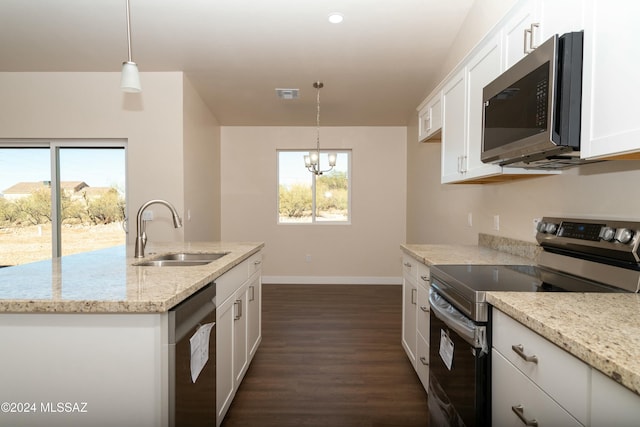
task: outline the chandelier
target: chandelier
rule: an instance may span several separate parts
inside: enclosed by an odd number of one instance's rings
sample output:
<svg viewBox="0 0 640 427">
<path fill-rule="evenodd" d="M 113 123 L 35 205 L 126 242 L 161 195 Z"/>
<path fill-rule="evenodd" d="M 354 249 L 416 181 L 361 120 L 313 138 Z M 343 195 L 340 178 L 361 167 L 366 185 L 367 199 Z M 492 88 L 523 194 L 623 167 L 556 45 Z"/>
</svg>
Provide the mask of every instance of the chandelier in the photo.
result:
<svg viewBox="0 0 640 427">
<path fill-rule="evenodd" d="M 309 154 L 304 156 L 305 167 L 312 173 L 316 175 L 322 175 L 323 173 L 331 171 L 336 164 L 337 157 L 336 153 L 328 153 L 328 159 L 329 169 L 322 170 L 320 164 L 320 89 L 324 86 L 322 82 L 318 81 L 313 83 L 313 87 L 317 89 L 317 95 L 316 99 L 317 103 L 316 126 L 317 130 L 316 141 L 316 151 L 310 151 Z"/>
</svg>

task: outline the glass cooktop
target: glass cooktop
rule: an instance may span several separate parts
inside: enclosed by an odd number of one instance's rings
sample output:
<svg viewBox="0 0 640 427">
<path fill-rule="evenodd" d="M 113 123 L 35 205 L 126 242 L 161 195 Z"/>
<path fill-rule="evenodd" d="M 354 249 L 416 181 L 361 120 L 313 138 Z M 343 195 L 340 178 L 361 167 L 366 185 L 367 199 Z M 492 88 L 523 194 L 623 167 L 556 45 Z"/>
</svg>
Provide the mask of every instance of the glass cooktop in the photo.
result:
<svg viewBox="0 0 640 427">
<path fill-rule="evenodd" d="M 431 268 L 432 283 L 439 287 L 453 288 L 470 300 L 477 302 L 484 300 L 483 296 L 476 295 L 489 291 L 547 292 L 551 291 L 570 292 L 624 292 L 619 289 L 610 287 L 596 282 L 533 265 L 436 265 Z"/>
</svg>

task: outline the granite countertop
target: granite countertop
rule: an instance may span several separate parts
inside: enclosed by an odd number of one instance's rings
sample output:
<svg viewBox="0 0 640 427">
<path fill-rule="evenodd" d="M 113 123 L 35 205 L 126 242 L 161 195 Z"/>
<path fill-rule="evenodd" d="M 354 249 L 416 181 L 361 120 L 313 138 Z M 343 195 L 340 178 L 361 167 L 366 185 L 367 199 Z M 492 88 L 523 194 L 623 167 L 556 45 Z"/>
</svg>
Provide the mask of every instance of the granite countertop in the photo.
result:
<svg viewBox="0 0 640 427">
<path fill-rule="evenodd" d="M 127 257 L 125 246 L 116 247 L 0 269 L 0 312 L 15 313 L 55 312 L 60 313 L 142 313 L 165 312 L 212 281 L 260 250 L 265 243 L 203 242 L 180 242 L 176 243 L 151 243 L 147 245 L 145 258 Z M 223 257 L 203 266 L 173 267 L 145 267 L 131 265 L 164 254 L 178 252 L 229 252 Z"/>
<path fill-rule="evenodd" d="M 522 265 L 530 265 L 534 263 L 532 259 L 496 250 L 489 247 L 470 245 L 457 245 L 435 244 L 426 245 L 414 244 L 402 244 L 401 249 L 406 253 L 426 265 L 445 264 L 499 264 Z"/>
<path fill-rule="evenodd" d="M 489 292 L 486 297 L 489 303 L 542 336 L 636 393 L 640 394 L 640 312 L 640 295 L 633 293 L 530 293 L 508 292 Z"/>
</svg>

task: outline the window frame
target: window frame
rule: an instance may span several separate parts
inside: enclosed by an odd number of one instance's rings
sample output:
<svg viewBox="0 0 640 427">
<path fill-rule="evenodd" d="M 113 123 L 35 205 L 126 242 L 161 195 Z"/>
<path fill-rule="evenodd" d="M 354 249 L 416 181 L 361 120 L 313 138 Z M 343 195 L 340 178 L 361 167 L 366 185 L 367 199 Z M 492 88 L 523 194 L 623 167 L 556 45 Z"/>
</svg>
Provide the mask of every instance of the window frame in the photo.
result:
<svg viewBox="0 0 640 427">
<path fill-rule="evenodd" d="M 321 149 L 319 153 L 327 155 L 327 153 L 346 154 L 347 160 L 347 181 L 348 185 L 347 200 L 347 219 L 344 221 L 334 221 L 330 220 L 324 221 L 318 221 L 316 218 L 316 180 L 318 176 L 310 172 L 306 171 L 312 178 L 311 188 L 312 194 L 312 213 L 310 222 L 282 222 L 280 219 L 280 152 L 290 152 L 307 154 L 310 150 L 294 149 L 276 149 L 276 221 L 277 225 L 290 226 L 288 225 L 299 226 L 334 225 L 342 226 L 352 224 L 352 194 L 353 190 L 352 181 L 352 159 L 353 149 Z M 300 168 L 305 169 L 303 157 L 301 155 Z"/>
<path fill-rule="evenodd" d="M 20 148 L 36 148 L 49 149 L 50 153 L 51 208 L 52 240 L 52 259 L 62 257 L 62 225 L 60 219 L 62 210 L 60 192 L 60 148 L 97 149 L 120 148 L 124 149 L 125 167 L 125 206 L 129 206 L 128 175 L 128 141 L 123 139 L 100 139 L 88 138 L 86 139 L 30 139 L 26 140 L 16 139 L 0 139 L 0 149 Z M 128 224 L 128 218 L 125 212 L 125 224 Z"/>
</svg>

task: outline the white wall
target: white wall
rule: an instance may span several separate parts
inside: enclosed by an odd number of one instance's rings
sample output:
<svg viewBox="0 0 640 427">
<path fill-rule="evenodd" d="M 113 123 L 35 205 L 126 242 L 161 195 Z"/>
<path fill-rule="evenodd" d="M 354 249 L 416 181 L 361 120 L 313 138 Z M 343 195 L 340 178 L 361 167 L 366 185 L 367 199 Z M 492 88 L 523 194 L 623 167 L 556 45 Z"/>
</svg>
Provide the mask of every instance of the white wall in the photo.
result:
<svg viewBox="0 0 640 427">
<path fill-rule="evenodd" d="M 487 233 L 534 242 L 533 218 L 556 215 L 560 216 L 593 217 L 640 220 L 640 198 L 635 196 L 636 183 L 640 181 L 640 161 L 621 161 L 592 164 L 566 170 L 562 175 L 541 177 L 523 180 L 491 184 L 440 184 L 441 169 L 440 165 L 441 145 L 437 143 L 417 143 L 417 113 L 411 119 L 407 132 L 407 243 L 476 243 L 478 233 Z M 452 48 L 446 64 L 452 69 L 506 11 L 511 1 L 507 0 L 494 0 L 490 2 L 480 1 L 476 2 L 465 23 L 464 28 Z M 500 230 L 493 230 L 493 218 L 496 214 L 500 216 Z M 473 224 L 470 228 L 467 224 L 467 214 L 472 213 Z M 504 9 L 503 13 L 498 12 L 500 3 Z M 442 77 L 449 72 L 443 69 Z"/>
<path fill-rule="evenodd" d="M 206 144 L 205 140 L 211 138 L 215 148 L 216 121 L 199 103 L 181 72 L 141 73 L 143 92 L 139 94 L 123 94 L 119 88 L 120 73 L 60 73 L 0 73 L 0 92 L 2 99 L 0 106 L 0 138 L 83 139 L 109 138 L 128 140 L 127 152 L 129 243 L 133 242 L 135 235 L 135 219 L 138 207 L 148 199 L 163 198 L 174 204 L 180 213 L 185 212 L 185 201 L 192 201 L 184 196 L 185 177 L 191 180 L 191 173 L 185 173 L 184 143 L 199 149 Z M 182 240 L 185 233 L 205 236 L 215 231 L 196 229 L 189 231 L 192 226 L 187 222 L 184 229 L 174 229 L 168 211 L 162 206 L 152 207 L 155 217 L 148 229 L 149 239 L 159 241 Z M 199 183 L 204 188 L 217 183 L 212 177 L 212 183 Z M 215 154 L 215 149 L 203 153 L 204 158 Z M 200 131 L 199 126 L 209 130 Z M 187 92 L 187 102 L 183 100 Z"/>
<path fill-rule="evenodd" d="M 221 213 L 220 198 L 220 126 L 190 82 L 188 78 L 184 78 L 184 144 L 183 148 L 184 164 L 184 236 L 186 241 L 220 240 L 220 217 Z"/>
<path fill-rule="evenodd" d="M 307 149 L 313 147 L 315 132 L 313 127 L 223 127 L 221 152 L 222 164 L 222 239 L 233 241 L 265 241 L 263 273 L 266 281 L 287 282 L 344 283 L 396 283 L 399 276 L 400 255 L 399 244 L 403 242 L 405 234 L 406 200 L 406 129 L 402 127 L 322 127 L 321 132 L 321 144 L 324 149 L 352 149 L 352 225 L 277 225 L 277 149 Z M 304 260 L 307 254 L 311 255 L 311 263 Z"/>
</svg>

